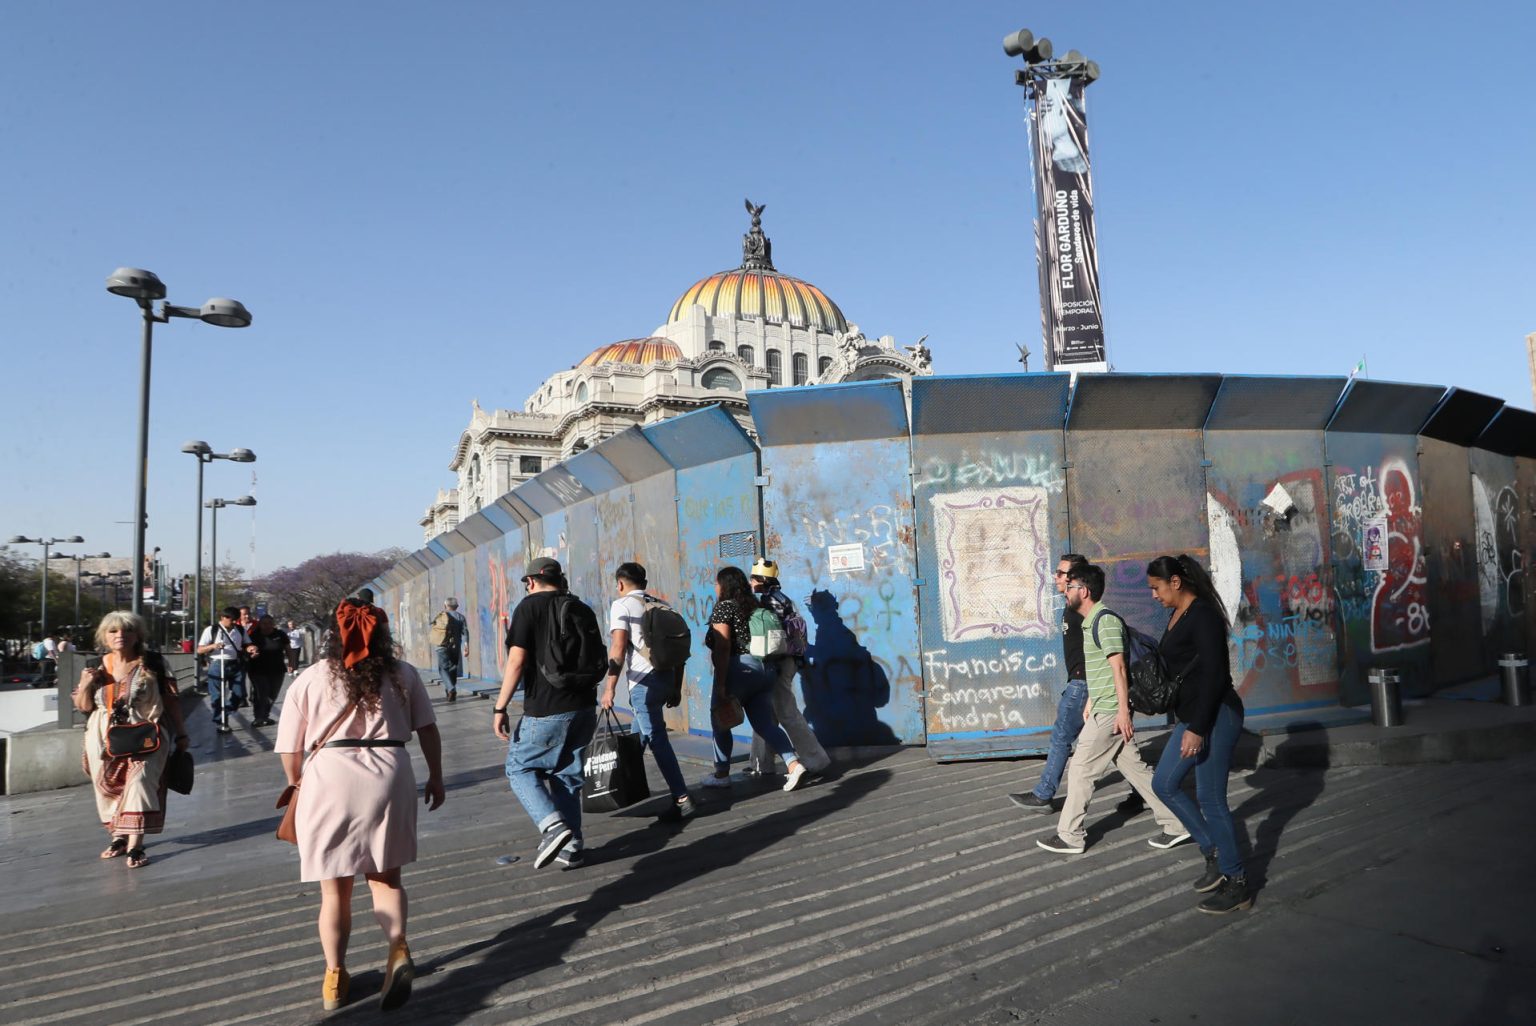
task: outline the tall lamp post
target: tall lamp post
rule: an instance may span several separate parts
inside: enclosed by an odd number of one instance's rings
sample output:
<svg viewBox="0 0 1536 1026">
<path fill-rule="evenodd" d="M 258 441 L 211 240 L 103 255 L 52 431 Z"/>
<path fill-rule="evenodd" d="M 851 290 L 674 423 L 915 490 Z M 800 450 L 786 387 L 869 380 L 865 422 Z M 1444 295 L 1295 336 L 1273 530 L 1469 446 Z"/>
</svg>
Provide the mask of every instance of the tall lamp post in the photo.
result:
<svg viewBox="0 0 1536 1026">
<path fill-rule="evenodd" d="M 56 560 L 63 559 L 74 561 L 76 568 L 75 574 L 74 619 L 73 623 L 74 629 L 78 632 L 80 627 L 81 571 L 82 562 L 89 559 L 108 559 L 112 557 L 107 551 L 91 555 L 75 555 L 60 553 L 53 554 L 51 558 Z"/>
<path fill-rule="evenodd" d="M 217 622 L 215 611 L 217 571 L 217 510 L 230 506 L 257 506 L 257 500 L 248 494 L 234 499 L 210 499 L 202 505 L 212 511 L 211 524 L 210 591 L 208 612 L 210 625 Z"/>
<path fill-rule="evenodd" d="M 108 583 L 112 585 L 113 593 L 112 605 L 116 607 L 119 602 L 119 589 L 122 582 L 131 576 L 130 571 L 115 571 L 106 573 L 89 573 L 84 576 L 95 580 L 101 589 L 101 602 L 103 606 L 107 606 L 107 598 L 106 591 Z"/>
<path fill-rule="evenodd" d="M 144 548 L 147 525 L 146 505 L 149 415 L 153 323 L 166 323 L 173 317 L 198 319 L 220 327 L 247 327 L 251 322 L 251 315 L 240 302 L 225 298 L 211 298 L 200 308 L 175 306 L 165 302 L 166 287 L 154 273 L 142 269 L 122 267 L 107 278 L 106 287 L 110 293 L 135 300 L 142 310 L 143 320 L 137 462 L 137 479 L 134 529 L 132 613 L 140 614 L 142 605 Z M 161 300 L 160 311 L 156 313 L 152 303 Z"/>
<path fill-rule="evenodd" d="M 42 564 L 41 595 L 41 621 L 39 630 L 43 637 L 47 638 L 47 595 L 49 550 L 52 545 L 61 543 L 78 544 L 85 542 L 81 536 L 75 535 L 64 538 L 39 536 L 35 538 L 16 535 L 7 540 L 10 545 L 35 543 L 42 545 L 44 552 Z"/>
<path fill-rule="evenodd" d="M 255 462 L 256 456 L 250 449 L 236 448 L 225 454 L 215 453 L 206 441 L 194 440 L 182 445 L 181 451 L 195 456 L 198 460 L 196 547 L 193 602 L 190 607 L 194 620 L 201 608 L 201 594 L 200 590 L 202 573 L 201 559 L 203 492 L 204 479 L 203 475 L 204 467 L 215 460 L 227 460 L 240 463 Z M 216 562 L 216 549 L 213 562 Z"/>
</svg>

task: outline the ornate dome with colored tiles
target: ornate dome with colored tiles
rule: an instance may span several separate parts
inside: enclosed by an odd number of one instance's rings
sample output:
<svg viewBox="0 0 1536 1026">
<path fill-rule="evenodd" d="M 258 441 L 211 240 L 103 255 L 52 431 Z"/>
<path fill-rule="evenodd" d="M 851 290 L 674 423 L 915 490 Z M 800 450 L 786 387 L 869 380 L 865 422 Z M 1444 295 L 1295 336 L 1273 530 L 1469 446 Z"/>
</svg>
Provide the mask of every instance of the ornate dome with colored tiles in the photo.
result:
<svg viewBox="0 0 1536 1026">
<path fill-rule="evenodd" d="M 608 363 L 643 365 L 683 359 L 681 349 L 670 340 L 658 336 L 620 341 L 600 347 L 582 360 L 579 366 L 592 366 Z"/>
<path fill-rule="evenodd" d="M 682 320 L 693 305 L 701 305 L 711 316 L 738 319 L 761 319 L 768 323 L 815 329 L 829 333 L 846 332 L 848 325 L 842 311 L 826 294 L 812 284 L 777 271 L 771 261 L 771 241 L 761 230 L 761 216 L 764 206 L 751 204 L 749 199 L 746 206 L 752 217 L 751 229 L 743 238 L 743 262 L 739 268 L 710 275 L 690 286 L 675 302 L 669 315 L 668 324 Z"/>
</svg>

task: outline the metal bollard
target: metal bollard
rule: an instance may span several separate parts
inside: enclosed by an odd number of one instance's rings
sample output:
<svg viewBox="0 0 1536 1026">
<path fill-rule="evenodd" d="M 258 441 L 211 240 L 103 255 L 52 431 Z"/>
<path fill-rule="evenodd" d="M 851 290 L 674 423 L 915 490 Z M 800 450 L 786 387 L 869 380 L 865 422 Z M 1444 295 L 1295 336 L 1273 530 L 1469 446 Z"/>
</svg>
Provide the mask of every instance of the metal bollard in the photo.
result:
<svg viewBox="0 0 1536 1026">
<path fill-rule="evenodd" d="M 1528 671 L 1528 660 L 1520 653 L 1504 653 L 1499 660 L 1500 673 L 1502 688 L 1502 701 L 1507 705 L 1515 707 L 1531 705 Z"/>
<path fill-rule="evenodd" d="M 1400 689 L 1400 675 L 1397 669 L 1382 668 L 1370 670 L 1368 674 L 1371 698 L 1372 722 L 1379 727 L 1394 727 L 1403 726 L 1404 720 Z"/>
</svg>

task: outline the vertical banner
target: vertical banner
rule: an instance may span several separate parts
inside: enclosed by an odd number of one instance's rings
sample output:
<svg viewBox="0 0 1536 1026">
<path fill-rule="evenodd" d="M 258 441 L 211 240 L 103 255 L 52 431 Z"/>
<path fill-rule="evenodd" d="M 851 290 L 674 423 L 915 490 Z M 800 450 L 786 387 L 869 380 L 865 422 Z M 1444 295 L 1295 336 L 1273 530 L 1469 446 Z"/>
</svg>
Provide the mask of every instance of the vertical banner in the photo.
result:
<svg viewBox="0 0 1536 1026">
<path fill-rule="evenodd" d="M 1038 213 L 1035 225 L 1042 311 L 1042 329 L 1049 370 L 1108 370 L 1102 322 L 1093 214 L 1093 202 L 1082 78 L 1071 77 L 1035 80 L 1032 140 L 1033 144 Z"/>
</svg>

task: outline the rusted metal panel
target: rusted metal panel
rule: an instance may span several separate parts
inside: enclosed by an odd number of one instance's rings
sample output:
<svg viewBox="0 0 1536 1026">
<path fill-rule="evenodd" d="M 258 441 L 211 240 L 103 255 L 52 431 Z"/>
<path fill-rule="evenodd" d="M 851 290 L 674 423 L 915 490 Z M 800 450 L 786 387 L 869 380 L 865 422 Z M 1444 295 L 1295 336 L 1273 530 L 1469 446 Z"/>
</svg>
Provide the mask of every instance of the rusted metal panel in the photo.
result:
<svg viewBox="0 0 1536 1026">
<path fill-rule="evenodd" d="M 1067 550 L 1067 526 L 1064 424 L 1071 383 L 1068 374 L 1037 374 L 912 380 L 912 457 L 919 614 L 928 752 L 937 760 L 1017 755 L 1046 752 L 1065 675 L 1060 628 L 1062 603 L 1052 576 L 1059 554 Z"/>
<path fill-rule="evenodd" d="M 714 582 L 717 570 L 728 562 L 749 571 L 752 560 L 731 547 L 758 537 L 760 529 L 756 480 L 758 469 L 758 451 L 736 420 L 716 406 L 645 428 L 647 438 L 675 469 L 676 580 L 673 604 L 689 623 L 695 639 L 695 654 L 686 665 L 683 712 L 687 731 L 696 735 L 709 736 L 712 673 L 703 641 L 715 600 Z M 658 541 L 665 546 L 667 529 L 658 522 Z M 674 710 L 668 714 L 668 726 L 679 727 Z"/>
<path fill-rule="evenodd" d="M 1339 689 L 1323 429 L 1334 411 L 1345 382 L 1342 378 L 1284 378 L 1226 377 L 1206 421 L 1207 504 L 1210 570 L 1232 621 L 1229 648 L 1232 677 L 1250 716 L 1294 712 L 1336 704 Z"/>
<path fill-rule="evenodd" d="M 1183 553 L 1208 563 L 1206 490 L 1201 432 L 1222 378 L 1214 375 L 1080 375 L 1070 406 L 1066 446 L 1071 548 L 1104 568 L 1107 582 L 1104 602 L 1133 625 L 1157 638 L 1163 632 L 1169 614 L 1152 600 L 1145 575 L 1146 565 L 1158 555 Z"/>
<path fill-rule="evenodd" d="M 808 658 L 800 679 L 807 718 L 823 743 L 837 745 L 919 744 L 925 737 L 919 646 L 910 468 L 905 399 L 900 381 L 879 381 L 821 389 L 784 389 L 749 393 L 748 399 L 763 448 L 763 470 L 770 483 L 764 494 L 764 531 L 766 552 L 778 561 L 785 590 L 802 605 L 811 635 Z"/>
</svg>

